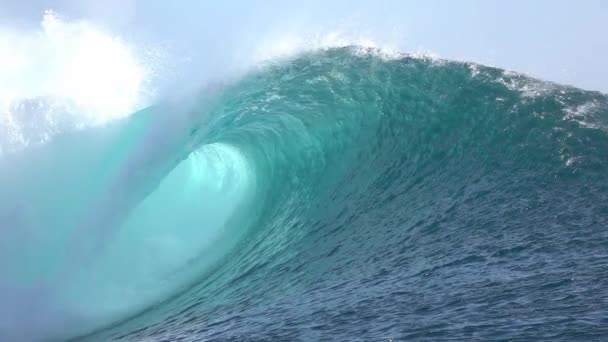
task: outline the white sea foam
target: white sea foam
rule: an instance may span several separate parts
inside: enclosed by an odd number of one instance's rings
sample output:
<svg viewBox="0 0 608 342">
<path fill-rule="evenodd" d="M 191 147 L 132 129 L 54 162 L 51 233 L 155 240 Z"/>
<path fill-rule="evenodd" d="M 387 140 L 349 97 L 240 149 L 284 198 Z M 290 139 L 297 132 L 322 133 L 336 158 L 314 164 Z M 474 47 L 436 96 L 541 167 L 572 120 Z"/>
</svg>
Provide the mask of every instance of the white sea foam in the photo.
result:
<svg viewBox="0 0 608 342">
<path fill-rule="evenodd" d="M 152 73 L 151 67 L 143 62 L 142 54 L 125 40 L 85 20 L 65 20 L 53 11 L 46 11 L 38 29 L 22 31 L 0 26 L 0 153 L 17 150 L 29 145 L 46 141 L 56 134 L 68 130 L 101 124 L 124 116 L 144 106 L 150 95 L 149 80 Z"/>
<path fill-rule="evenodd" d="M 582 104 L 566 108 L 565 113 L 564 120 L 570 120 L 578 122 L 582 126 L 587 128 L 598 129 L 606 129 L 606 127 L 597 115 L 597 111 L 601 108 L 600 104 L 597 100 L 593 100 Z"/>
</svg>

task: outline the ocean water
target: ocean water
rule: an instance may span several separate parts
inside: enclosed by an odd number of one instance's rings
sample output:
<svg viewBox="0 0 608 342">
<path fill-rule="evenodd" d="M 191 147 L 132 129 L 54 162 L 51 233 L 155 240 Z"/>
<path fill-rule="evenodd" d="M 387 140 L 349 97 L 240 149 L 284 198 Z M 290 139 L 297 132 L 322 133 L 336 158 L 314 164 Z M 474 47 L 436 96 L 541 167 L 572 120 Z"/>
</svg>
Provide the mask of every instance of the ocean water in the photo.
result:
<svg viewBox="0 0 608 342">
<path fill-rule="evenodd" d="M 388 55 L 381 50 L 356 47 L 317 49 L 264 64 L 242 76 L 182 97 L 164 101 L 112 123 L 56 135 L 46 143 L 0 157 L 0 217 L 3 238 L 0 242 L 0 341 L 278 341 L 593 340 L 608 339 L 608 95 L 564 86 L 481 65 L 399 54 Z"/>
</svg>

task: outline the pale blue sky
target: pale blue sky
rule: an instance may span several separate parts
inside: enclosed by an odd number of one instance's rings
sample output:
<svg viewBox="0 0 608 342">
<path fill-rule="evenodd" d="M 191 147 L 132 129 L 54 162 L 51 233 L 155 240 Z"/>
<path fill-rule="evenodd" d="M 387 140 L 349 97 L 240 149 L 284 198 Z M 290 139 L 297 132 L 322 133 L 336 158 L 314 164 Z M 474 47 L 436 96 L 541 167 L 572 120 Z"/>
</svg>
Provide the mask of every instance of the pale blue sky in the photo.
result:
<svg viewBox="0 0 608 342">
<path fill-rule="evenodd" d="M 608 1 L 596 0 L 502 0 L 460 0 L 392 1 L 388 0 L 322 1 L 222 1 L 214 2 L 189 0 L 175 1 L 121 0 L 98 1 L 58 0 L 34 0 L 24 1 L 0 0 L 0 25 L 25 26 L 38 24 L 43 9 L 53 9 L 72 18 L 84 17 L 98 22 L 116 32 L 128 36 L 142 37 L 149 42 L 160 41 L 198 52 L 197 58 L 205 58 L 210 66 L 218 66 L 213 61 L 223 59 L 240 45 L 253 44 L 258 37 L 281 31 L 298 32 L 319 28 L 329 30 L 335 27 L 347 28 L 354 31 L 371 32 L 374 37 L 395 39 L 400 48 L 406 51 L 429 50 L 444 58 L 475 61 L 527 73 L 544 79 L 608 93 Z"/>
</svg>

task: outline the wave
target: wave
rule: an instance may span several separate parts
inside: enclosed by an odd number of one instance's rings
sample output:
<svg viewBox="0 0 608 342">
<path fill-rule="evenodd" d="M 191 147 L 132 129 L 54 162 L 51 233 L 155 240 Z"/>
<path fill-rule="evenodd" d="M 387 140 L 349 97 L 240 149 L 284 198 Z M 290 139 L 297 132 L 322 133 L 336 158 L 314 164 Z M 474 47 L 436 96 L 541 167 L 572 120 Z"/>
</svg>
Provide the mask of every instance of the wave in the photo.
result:
<svg viewBox="0 0 608 342">
<path fill-rule="evenodd" d="M 338 340 L 359 339 L 526 338 L 576 339 L 600 337 L 598 304 L 605 296 L 605 261 L 606 189 L 608 96 L 575 89 L 484 66 L 402 54 L 386 54 L 374 48 L 344 47 L 314 50 L 271 63 L 178 104 L 174 101 L 160 104 L 103 127 L 64 135 L 28 153 L 4 157 L 10 168 L 0 169 L 0 208 L 4 208 L 2 259 L 1 293 L 14 299 L 0 313 L 0 337 L 52 340 L 78 336 L 87 341 L 164 339 L 219 340 Z M 26 336 L 18 322 L 34 305 L 38 308 Z M 7 241 L 22 241 L 28 233 L 29 249 Z M 13 298 L 30 298 L 26 305 Z"/>
</svg>

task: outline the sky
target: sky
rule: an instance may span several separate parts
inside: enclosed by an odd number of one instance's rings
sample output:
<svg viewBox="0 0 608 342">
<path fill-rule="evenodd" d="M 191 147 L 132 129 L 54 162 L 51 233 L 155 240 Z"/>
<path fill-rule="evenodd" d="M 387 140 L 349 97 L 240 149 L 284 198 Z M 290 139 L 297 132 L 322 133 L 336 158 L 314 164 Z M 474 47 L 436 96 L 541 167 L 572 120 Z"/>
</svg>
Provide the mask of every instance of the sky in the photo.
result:
<svg viewBox="0 0 608 342">
<path fill-rule="evenodd" d="M 300 36 L 338 31 L 367 37 L 406 52 L 425 52 L 449 59 L 472 61 L 525 73 L 542 79 L 608 93 L 608 69 L 605 64 L 608 59 L 608 1 L 596 0 L 539 0 L 533 1 L 459 0 L 394 1 L 390 0 L 280 1 L 219 1 L 215 2 L 188 0 L 164 1 L 142 0 L 30 0 L 24 1 L 0 0 L 0 27 L 26 29 L 39 25 L 43 11 L 49 8 L 70 19 L 86 19 L 128 39 L 144 42 L 149 45 L 168 46 L 179 56 L 187 55 L 198 62 L 197 70 L 213 71 L 225 67 L 224 61 L 239 54 L 247 55 L 264 43 L 285 35 Z"/>
</svg>

